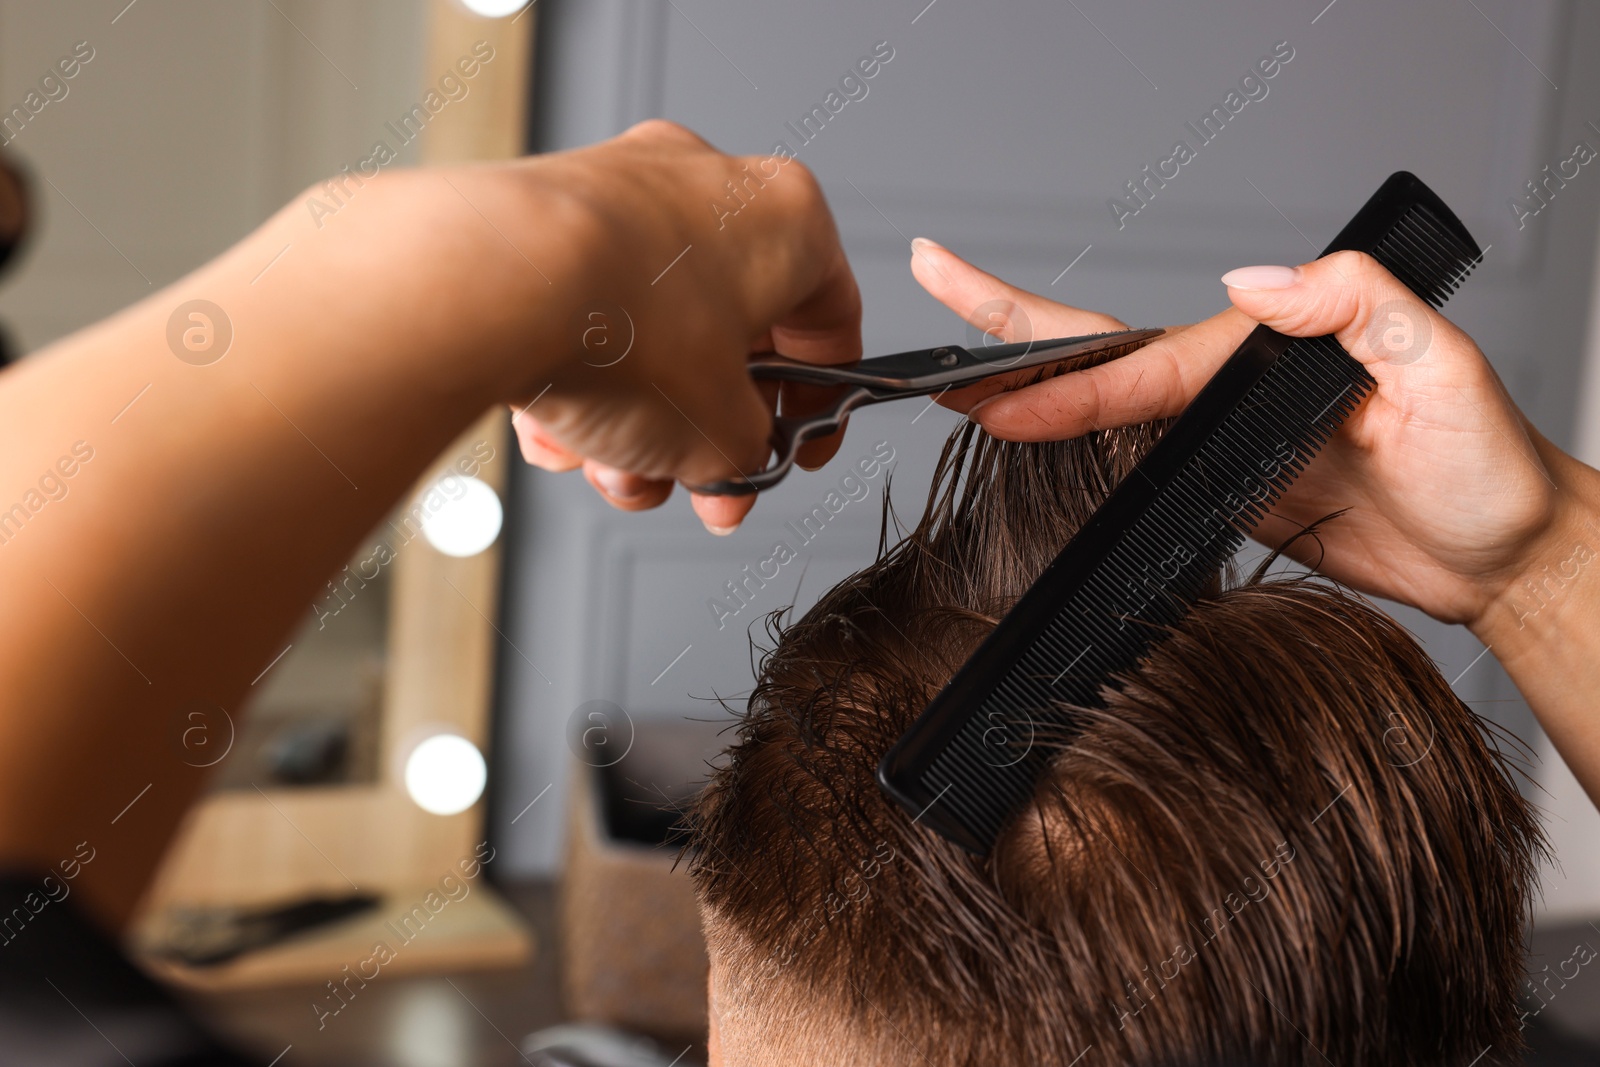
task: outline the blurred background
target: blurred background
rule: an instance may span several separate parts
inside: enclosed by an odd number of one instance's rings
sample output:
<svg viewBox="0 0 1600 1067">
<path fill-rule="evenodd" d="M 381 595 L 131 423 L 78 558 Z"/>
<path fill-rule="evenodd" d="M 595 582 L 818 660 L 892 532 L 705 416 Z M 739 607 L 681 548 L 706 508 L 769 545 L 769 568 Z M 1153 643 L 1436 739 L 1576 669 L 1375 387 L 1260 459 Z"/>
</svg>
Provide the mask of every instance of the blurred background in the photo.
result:
<svg viewBox="0 0 1600 1067">
<path fill-rule="evenodd" d="M 1383 7 L 1364 0 L 1153 0 L 808 2 L 540 0 L 534 5 L 454 0 L 63 0 L 47 5 L 0 0 L 0 152 L 28 178 L 30 239 L 0 286 L 0 316 L 12 353 L 27 353 L 157 290 L 221 251 L 277 209 L 310 210 L 308 187 L 390 143 L 401 165 L 577 147 L 656 115 L 686 123 L 726 151 L 769 154 L 780 142 L 822 179 L 864 294 L 869 354 L 969 339 L 972 332 L 919 290 L 908 271 L 910 237 L 929 236 L 1017 285 L 1146 326 L 1186 322 L 1220 309 L 1225 269 L 1311 259 L 1392 170 L 1412 169 L 1456 209 L 1488 254 L 1447 312 L 1481 344 L 1524 411 L 1556 442 L 1600 462 L 1600 328 L 1594 299 L 1600 172 L 1585 160 L 1600 146 L 1600 8 L 1567 0 L 1427 0 Z M 603 1022 L 657 1038 L 663 1061 L 700 1056 L 703 956 L 686 887 L 664 838 L 749 687 L 768 612 L 807 604 L 874 554 L 885 495 L 908 520 L 919 513 L 951 413 L 894 404 L 859 414 L 834 465 L 787 479 L 731 538 L 707 538 L 681 497 L 646 522 L 610 511 L 580 481 L 523 469 L 496 415 L 464 437 L 340 577 L 264 682 L 247 726 L 240 709 L 202 709 L 192 763 L 216 760 L 216 791 L 187 827 L 149 904 L 139 941 L 152 966 L 197 995 L 219 1021 L 285 1063 L 521 1063 L 525 1035 L 572 1019 Z M 1530 943 L 1537 970 L 1600 938 L 1600 821 L 1501 671 L 1470 634 L 1395 607 L 1474 707 L 1527 742 L 1528 785 L 1556 849 Z M 406 916 L 438 881 L 487 847 L 495 858 L 375 980 L 354 987 L 345 976 L 374 928 Z M 1528 999 L 1538 1025 L 1600 1040 L 1600 979 L 1585 971 L 1555 995 Z M 837 513 L 813 512 L 857 459 L 893 449 L 893 470 Z M 401 120 L 469 54 L 480 68 L 409 143 Z M 448 502 L 413 546 L 401 514 L 442 486 Z M 1130 192 L 1182 139 L 1196 150 L 1175 178 Z M 1209 140 L 1192 129 L 1233 91 L 1248 99 Z M 774 580 L 748 579 L 779 541 L 797 551 Z M 378 542 L 395 547 L 393 566 L 368 563 Z M 1240 85 L 1268 57 L 1275 76 Z M 869 57 L 874 75 L 840 86 Z"/>
</svg>

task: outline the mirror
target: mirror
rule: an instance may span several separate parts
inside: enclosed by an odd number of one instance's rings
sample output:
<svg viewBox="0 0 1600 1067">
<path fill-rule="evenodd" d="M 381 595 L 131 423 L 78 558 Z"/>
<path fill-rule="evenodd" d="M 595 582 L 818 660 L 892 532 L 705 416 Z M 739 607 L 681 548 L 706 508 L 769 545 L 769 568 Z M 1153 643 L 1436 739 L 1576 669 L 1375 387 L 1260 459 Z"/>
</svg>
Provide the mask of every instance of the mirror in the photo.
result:
<svg viewBox="0 0 1600 1067">
<path fill-rule="evenodd" d="M 268 666 L 258 684 L 260 691 L 243 717 L 231 757 L 221 762 L 211 788 L 217 791 L 372 783 L 377 777 L 392 585 L 390 568 L 375 565 L 370 546 L 381 543 L 386 524 L 362 541 L 363 547 L 326 590 L 290 642 L 280 660 Z"/>
</svg>

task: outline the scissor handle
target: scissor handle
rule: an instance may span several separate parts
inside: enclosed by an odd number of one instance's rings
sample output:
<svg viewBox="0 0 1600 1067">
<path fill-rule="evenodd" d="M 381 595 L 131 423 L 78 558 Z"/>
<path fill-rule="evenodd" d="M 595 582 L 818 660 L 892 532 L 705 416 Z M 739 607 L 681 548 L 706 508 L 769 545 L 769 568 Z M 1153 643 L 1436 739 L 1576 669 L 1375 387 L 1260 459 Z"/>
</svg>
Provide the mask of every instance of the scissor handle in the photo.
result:
<svg viewBox="0 0 1600 1067">
<path fill-rule="evenodd" d="M 802 416 L 779 415 L 774 417 L 770 441 L 775 457 L 771 464 L 758 472 L 709 484 L 689 487 L 692 492 L 710 495 L 733 496 L 753 494 L 773 487 L 793 468 L 799 447 L 807 442 L 840 429 L 847 415 L 856 408 L 874 398 L 873 390 L 857 386 L 847 392 L 828 407 L 818 412 Z"/>
</svg>

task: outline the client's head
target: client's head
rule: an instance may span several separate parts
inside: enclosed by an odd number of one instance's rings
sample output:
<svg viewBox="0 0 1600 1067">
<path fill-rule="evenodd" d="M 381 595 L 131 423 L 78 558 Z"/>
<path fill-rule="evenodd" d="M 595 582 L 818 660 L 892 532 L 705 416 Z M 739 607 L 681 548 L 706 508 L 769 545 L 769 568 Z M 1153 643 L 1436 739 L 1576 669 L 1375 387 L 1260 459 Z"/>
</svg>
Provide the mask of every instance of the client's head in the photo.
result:
<svg viewBox="0 0 1600 1067">
<path fill-rule="evenodd" d="M 883 795 L 873 779 L 878 760 L 1155 437 L 1143 427 L 1045 445 L 1002 445 L 967 427 L 948 444 L 927 510 L 912 533 L 777 634 L 735 743 L 694 811 L 691 853 L 710 951 L 712 1028 L 724 1064 L 863 1063 L 900 1065 L 1173 1063 L 1454 1064 L 1502 1062 L 1517 1052 L 1521 942 L 1539 830 L 1495 746 L 1410 635 L 1365 602 L 1314 578 L 1222 582 L 1130 672 L 1105 688 L 1103 707 L 1076 709 L 1077 730 L 1059 740 L 1032 802 L 1011 821 L 988 858 L 973 858 L 929 831 Z"/>
</svg>

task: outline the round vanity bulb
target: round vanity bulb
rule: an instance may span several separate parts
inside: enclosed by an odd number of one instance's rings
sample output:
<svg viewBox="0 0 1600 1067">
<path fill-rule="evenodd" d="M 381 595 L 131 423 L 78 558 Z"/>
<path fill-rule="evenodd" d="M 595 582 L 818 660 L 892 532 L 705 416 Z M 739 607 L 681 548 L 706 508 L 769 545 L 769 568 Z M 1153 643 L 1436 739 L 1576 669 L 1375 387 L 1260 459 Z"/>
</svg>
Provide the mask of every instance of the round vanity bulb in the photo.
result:
<svg viewBox="0 0 1600 1067">
<path fill-rule="evenodd" d="M 427 541 L 440 552 L 455 557 L 470 557 L 487 549 L 497 538 L 503 524 L 503 506 L 493 488 L 477 478 L 451 474 L 433 483 L 423 495 L 422 531 Z"/>
<path fill-rule="evenodd" d="M 459 0 L 462 6 L 472 13 L 485 17 L 496 18 L 512 14 L 520 10 L 529 4 L 532 0 Z"/>
<path fill-rule="evenodd" d="M 486 763 L 479 749 L 465 738 L 455 734 L 442 733 L 426 738 L 415 747 L 407 758 L 404 770 L 404 781 L 408 795 L 422 809 L 436 815 L 454 815 L 471 807 L 483 793 L 487 776 Z"/>
</svg>

